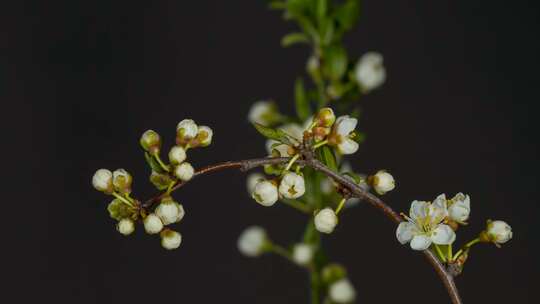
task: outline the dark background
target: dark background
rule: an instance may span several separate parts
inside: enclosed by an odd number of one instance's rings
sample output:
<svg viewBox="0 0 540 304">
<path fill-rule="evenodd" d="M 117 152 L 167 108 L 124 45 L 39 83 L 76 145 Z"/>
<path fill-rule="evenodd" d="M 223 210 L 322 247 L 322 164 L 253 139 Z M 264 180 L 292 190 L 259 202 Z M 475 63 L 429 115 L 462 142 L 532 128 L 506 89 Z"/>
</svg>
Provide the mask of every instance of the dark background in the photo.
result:
<svg viewBox="0 0 540 304">
<path fill-rule="evenodd" d="M 185 238 L 179 251 L 167 252 L 160 247 L 158 238 L 143 234 L 140 226 L 135 236 L 126 238 L 117 233 L 105 210 L 109 198 L 93 190 L 90 181 L 95 169 L 124 167 L 135 175 L 135 195 L 145 198 L 153 193 L 146 180 L 148 172 L 138 146 L 139 135 L 148 128 L 155 129 L 172 142 L 176 123 L 187 116 L 216 130 L 213 146 L 190 153 L 196 167 L 225 160 L 262 156 L 263 142 L 245 121 L 250 103 L 261 98 L 274 97 L 285 112 L 292 113 L 292 82 L 302 73 L 308 51 L 304 48 L 281 49 L 279 38 L 293 28 L 259 1 L 157 1 L 141 4 L 125 1 L 13 1 L 0 4 L 1 85 L 4 175 L 2 263 L 3 297 L 11 303 L 49 302 L 64 303 L 152 303 L 175 301 L 187 303 L 307 303 L 306 273 L 275 256 L 247 260 L 236 251 L 236 236 L 249 224 L 262 224 L 276 241 L 284 245 L 299 239 L 306 219 L 285 207 L 261 208 L 245 194 L 245 179 L 240 172 L 224 172 L 197 180 L 175 195 L 187 208 L 187 215 L 178 228 Z M 431 199 L 442 192 L 452 195 L 460 190 L 471 195 L 473 212 L 470 226 L 458 233 L 458 243 L 473 237 L 489 217 L 511 222 L 515 238 L 501 249 L 486 245 L 476 247 L 463 275 L 456 280 L 466 303 L 538 303 L 534 295 L 537 285 L 538 147 L 537 133 L 539 50 L 538 8 L 520 1 L 372 1 L 364 1 L 361 23 L 346 39 L 352 57 L 372 49 L 384 54 L 389 79 L 383 88 L 364 98 L 360 129 L 366 132 L 369 140 L 351 160 L 356 170 L 369 173 L 384 167 L 397 177 L 398 188 L 384 198 L 397 210 L 406 211 L 412 199 Z M 447 303 L 447 293 L 421 255 L 395 241 L 395 227 L 378 211 L 364 205 L 346 212 L 336 232 L 324 240 L 332 259 L 347 265 L 361 303 Z"/>
</svg>

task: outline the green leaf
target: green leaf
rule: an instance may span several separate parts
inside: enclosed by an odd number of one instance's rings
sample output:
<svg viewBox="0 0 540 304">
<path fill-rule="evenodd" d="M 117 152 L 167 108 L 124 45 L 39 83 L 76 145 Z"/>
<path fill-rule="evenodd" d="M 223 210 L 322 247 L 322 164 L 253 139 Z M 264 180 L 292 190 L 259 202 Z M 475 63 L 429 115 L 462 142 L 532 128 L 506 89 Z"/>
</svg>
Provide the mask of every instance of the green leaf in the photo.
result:
<svg viewBox="0 0 540 304">
<path fill-rule="evenodd" d="M 109 213 L 110 217 L 118 221 L 124 218 L 131 218 L 133 214 L 133 210 L 129 208 L 126 204 L 119 199 L 115 199 L 108 205 L 107 209 Z"/>
<path fill-rule="evenodd" d="M 307 120 L 312 114 L 308 98 L 307 98 L 305 89 L 304 88 L 303 80 L 300 78 L 298 78 L 295 83 L 295 99 L 296 111 L 299 118 L 303 121 Z"/>
<path fill-rule="evenodd" d="M 347 68 L 347 56 L 346 52 L 344 48 L 340 46 L 333 46 L 327 48 L 324 53 L 323 64 L 323 70 L 326 75 L 332 79 L 336 81 L 340 79 L 345 73 Z"/>
<path fill-rule="evenodd" d="M 164 173 L 165 172 L 163 169 L 155 159 L 155 158 L 150 155 L 149 153 L 145 152 L 144 156 L 146 161 L 152 170 L 153 171 L 160 173 Z"/>
<path fill-rule="evenodd" d="M 257 123 L 253 123 L 254 126 L 259 133 L 267 138 L 275 140 L 283 143 L 288 145 L 292 145 L 291 138 L 288 134 L 283 131 L 279 129 L 275 129 L 268 127 L 262 125 Z"/>
<path fill-rule="evenodd" d="M 327 10 L 328 4 L 327 0 L 316 0 L 316 14 L 317 22 L 321 25 L 324 23 L 326 15 L 327 15 Z"/>
<path fill-rule="evenodd" d="M 333 152 L 330 147 L 326 146 L 322 146 L 319 150 L 318 149 L 321 162 L 331 169 L 332 171 L 337 172 L 338 172 L 336 160 Z"/>
<path fill-rule="evenodd" d="M 286 35 L 282 38 L 281 43 L 282 47 L 288 47 L 295 44 L 304 43 L 309 43 L 309 39 L 307 35 L 303 33 L 297 32 L 293 32 L 295 33 L 290 33 Z"/>
<path fill-rule="evenodd" d="M 277 10 L 281 9 L 285 9 L 287 6 L 287 4 L 283 1 L 271 1 L 269 4 L 269 8 L 272 9 Z"/>
<path fill-rule="evenodd" d="M 337 7 L 334 13 L 334 17 L 340 26 L 340 31 L 347 31 L 353 28 L 357 21 L 360 13 L 360 0 L 348 0 L 341 5 Z"/>
</svg>

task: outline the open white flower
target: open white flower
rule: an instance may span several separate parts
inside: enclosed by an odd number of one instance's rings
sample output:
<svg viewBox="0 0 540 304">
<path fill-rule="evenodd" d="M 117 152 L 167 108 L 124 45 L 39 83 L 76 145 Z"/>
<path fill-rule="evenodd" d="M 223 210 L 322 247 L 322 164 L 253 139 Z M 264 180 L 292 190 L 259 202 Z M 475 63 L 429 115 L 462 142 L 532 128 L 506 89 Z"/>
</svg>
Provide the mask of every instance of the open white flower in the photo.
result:
<svg viewBox="0 0 540 304">
<path fill-rule="evenodd" d="M 255 257 L 261 254 L 264 248 L 265 243 L 267 238 L 265 230 L 261 227 L 257 226 L 250 226 L 241 233 L 237 242 L 237 246 L 240 252 L 246 256 L 251 257 Z"/>
<path fill-rule="evenodd" d="M 327 207 L 319 211 L 315 216 L 314 222 L 315 224 L 316 229 L 320 232 L 329 234 L 333 232 L 334 229 L 338 222 L 338 219 L 333 209 Z"/>
<path fill-rule="evenodd" d="M 452 199 L 448 201 L 449 206 L 448 207 L 449 218 L 454 221 L 462 224 L 466 222 L 470 215 L 471 210 L 470 205 L 470 199 L 469 195 L 466 195 L 462 193 L 457 193 Z"/>
<path fill-rule="evenodd" d="M 338 117 L 333 127 L 332 132 L 329 137 L 329 144 L 337 146 L 338 150 L 341 154 L 353 154 L 358 150 L 359 146 L 357 142 L 352 139 L 357 123 L 357 119 L 346 115 Z"/>
<path fill-rule="evenodd" d="M 266 126 L 268 126 L 274 123 L 279 115 L 277 112 L 277 108 L 274 102 L 270 101 L 262 100 L 254 103 L 251 107 L 248 114 L 248 120 L 252 123 L 257 123 Z"/>
<path fill-rule="evenodd" d="M 265 176 L 263 174 L 259 173 L 252 173 L 247 176 L 246 184 L 247 190 L 249 194 L 253 193 L 254 190 L 257 183 L 263 180 L 264 180 Z"/>
<path fill-rule="evenodd" d="M 453 243 L 456 237 L 455 233 L 450 226 L 442 223 L 448 214 L 445 195 L 440 195 L 432 203 L 424 201 L 413 201 L 411 205 L 409 217 L 406 217 L 406 221 L 400 223 L 396 231 L 396 237 L 401 244 L 405 244 L 409 242 L 412 249 L 417 250 L 425 250 L 433 243 L 440 245 L 448 245 Z"/>
<path fill-rule="evenodd" d="M 507 242 L 511 239 L 513 235 L 512 230 L 510 225 L 505 222 L 500 220 L 494 221 L 488 221 L 487 229 L 486 232 L 488 237 L 490 241 L 496 244 L 502 244 Z"/>
<path fill-rule="evenodd" d="M 271 206 L 277 202 L 278 198 L 278 189 L 276 185 L 270 181 L 266 180 L 262 180 L 257 183 L 254 190 L 252 194 L 253 199 L 263 206 Z"/>
<path fill-rule="evenodd" d="M 113 175 L 111 171 L 106 169 L 99 169 L 94 174 L 92 179 L 92 183 L 95 189 L 102 192 L 108 193 L 112 193 L 113 191 Z"/>
<path fill-rule="evenodd" d="M 171 164 L 176 165 L 180 164 L 181 163 L 186 160 L 187 157 L 186 152 L 184 148 L 180 146 L 173 146 L 169 152 L 168 156 Z"/>
<path fill-rule="evenodd" d="M 384 83 L 386 79 L 386 72 L 385 68 L 383 64 L 383 57 L 381 54 L 374 52 L 368 52 L 361 57 L 357 63 L 355 69 L 355 77 L 358 84 L 363 91 L 366 92 L 370 91 L 378 87 Z"/>
<path fill-rule="evenodd" d="M 200 126 L 199 125 L 197 138 L 199 141 L 200 146 L 205 147 L 211 144 L 213 136 L 213 131 L 210 127 L 206 126 Z"/>
<path fill-rule="evenodd" d="M 330 285 L 329 290 L 329 296 L 332 301 L 338 303 L 350 303 L 354 301 L 356 297 L 356 292 L 353 285 L 351 283 L 346 277 L 337 281 Z"/>
<path fill-rule="evenodd" d="M 287 172 L 283 177 L 280 183 L 279 188 L 279 193 L 284 197 L 290 199 L 295 199 L 301 197 L 305 192 L 305 184 L 304 179 L 302 176 L 292 172 Z"/>
<path fill-rule="evenodd" d="M 312 260 L 314 252 L 313 248 L 311 245 L 303 243 L 298 243 L 300 244 L 297 244 L 293 247 L 292 256 L 293 261 L 300 265 L 308 265 Z"/>
<path fill-rule="evenodd" d="M 178 123 L 177 128 L 177 136 L 182 139 L 185 140 L 192 139 L 196 137 L 198 133 L 198 127 L 196 123 L 191 119 L 185 119 Z"/>
<path fill-rule="evenodd" d="M 117 231 L 124 235 L 129 235 L 134 232 L 135 228 L 135 224 L 134 223 L 131 219 L 126 218 L 122 219 L 117 223 Z"/>
<path fill-rule="evenodd" d="M 130 193 L 131 191 L 132 177 L 126 170 L 122 169 L 118 169 L 113 172 L 113 185 L 115 190 L 121 193 Z"/>
<path fill-rule="evenodd" d="M 392 175 L 384 170 L 380 170 L 372 177 L 372 181 L 371 183 L 374 189 L 379 195 L 383 195 L 387 192 L 392 191 L 395 187 L 395 181 Z"/>
<path fill-rule="evenodd" d="M 168 250 L 171 250 L 176 249 L 180 246 L 182 239 L 182 238 L 181 234 L 175 231 L 169 229 L 165 229 L 160 233 L 161 239 L 161 243 L 162 247 Z"/>
<path fill-rule="evenodd" d="M 167 225 L 178 222 L 184 217 L 185 213 L 183 206 L 169 198 L 162 200 L 160 204 L 155 208 L 155 213 L 161 220 L 164 225 Z"/>
<path fill-rule="evenodd" d="M 147 216 L 146 217 L 143 222 L 144 223 L 144 227 L 147 233 L 150 234 L 156 234 L 160 232 L 163 228 L 163 224 L 161 220 L 158 216 L 153 213 L 152 213 Z"/>
<path fill-rule="evenodd" d="M 176 177 L 183 181 L 188 181 L 193 177 L 194 173 L 194 169 L 190 163 L 186 162 L 185 162 L 175 167 L 174 173 Z"/>
</svg>

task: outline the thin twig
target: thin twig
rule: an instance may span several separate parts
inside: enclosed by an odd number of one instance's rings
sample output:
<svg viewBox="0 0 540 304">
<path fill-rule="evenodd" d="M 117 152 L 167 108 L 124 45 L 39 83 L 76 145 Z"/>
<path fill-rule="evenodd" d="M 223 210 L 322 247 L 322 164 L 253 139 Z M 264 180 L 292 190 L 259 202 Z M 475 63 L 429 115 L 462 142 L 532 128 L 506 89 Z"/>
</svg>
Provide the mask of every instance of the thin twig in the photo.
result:
<svg viewBox="0 0 540 304">
<path fill-rule="evenodd" d="M 306 153 L 303 159 L 296 160 L 296 163 L 303 166 L 309 166 L 331 178 L 336 182 L 350 191 L 351 195 L 367 202 L 380 210 L 395 223 L 398 224 L 403 221 L 402 217 L 389 206 L 376 196 L 364 190 L 357 184 L 332 170 L 313 157 L 311 153 Z M 269 165 L 282 164 L 287 162 L 292 158 L 284 157 L 276 158 L 262 158 L 237 161 L 230 161 L 209 166 L 199 169 L 194 175 L 192 179 L 205 174 L 230 169 L 239 169 L 244 172 L 260 166 Z M 426 258 L 435 270 L 448 292 L 453 304 L 461 304 L 462 302 L 457 288 L 455 284 L 453 276 L 430 250 L 424 250 L 423 252 Z M 161 193 L 147 200 L 141 207 L 148 208 L 165 196 L 167 193 Z M 171 192 L 176 190 L 188 182 L 180 182 L 172 188 Z"/>
</svg>

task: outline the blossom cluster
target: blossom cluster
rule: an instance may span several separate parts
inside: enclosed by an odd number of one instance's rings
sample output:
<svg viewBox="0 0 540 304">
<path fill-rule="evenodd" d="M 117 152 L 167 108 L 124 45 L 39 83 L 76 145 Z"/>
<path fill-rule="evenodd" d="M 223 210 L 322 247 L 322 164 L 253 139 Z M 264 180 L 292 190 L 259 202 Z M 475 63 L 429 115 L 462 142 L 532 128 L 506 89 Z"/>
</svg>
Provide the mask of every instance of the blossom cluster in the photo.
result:
<svg viewBox="0 0 540 304">
<path fill-rule="evenodd" d="M 159 203 L 153 211 L 149 210 L 152 206 L 147 206 L 130 196 L 133 178 L 125 169 L 118 169 L 113 172 L 106 169 L 98 169 L 91 180 L 95 189 L 116 198 L 107 206 L 110 216 L 117 220 L 117 230 L 124 235 L 129 235 L 133 233 L 137 222 L 141 222 L 147 234 L 159 234 L 161 238 L 161 244 L 166 249 L 175 249 L 180 246 L 182 239 L 181 234 L 165 226 L 180 222 L 186 213 L 182 205 L 172 199 L 170 193 L 177 184 L 189 181 L 195 174 L 194 167 L 187 161 L 187 150 L 211 145 L 213 133 L 212 129 L 206 126 L 198 126 L 192 119 L 185 119 L 178 123 L 176 130 L 176 143 L 169 151 L 168 156 L 169 164 L 165 163 L 160 156 L 162 145 L 161 136 L 153 130 L 148 130 L 142 134 L 139 142 L 145 153 L 146 159 L 152 170 L 150 180 L 158 190 L 167 190 L 164 194 L 160 196 Z"/>
</svg>

